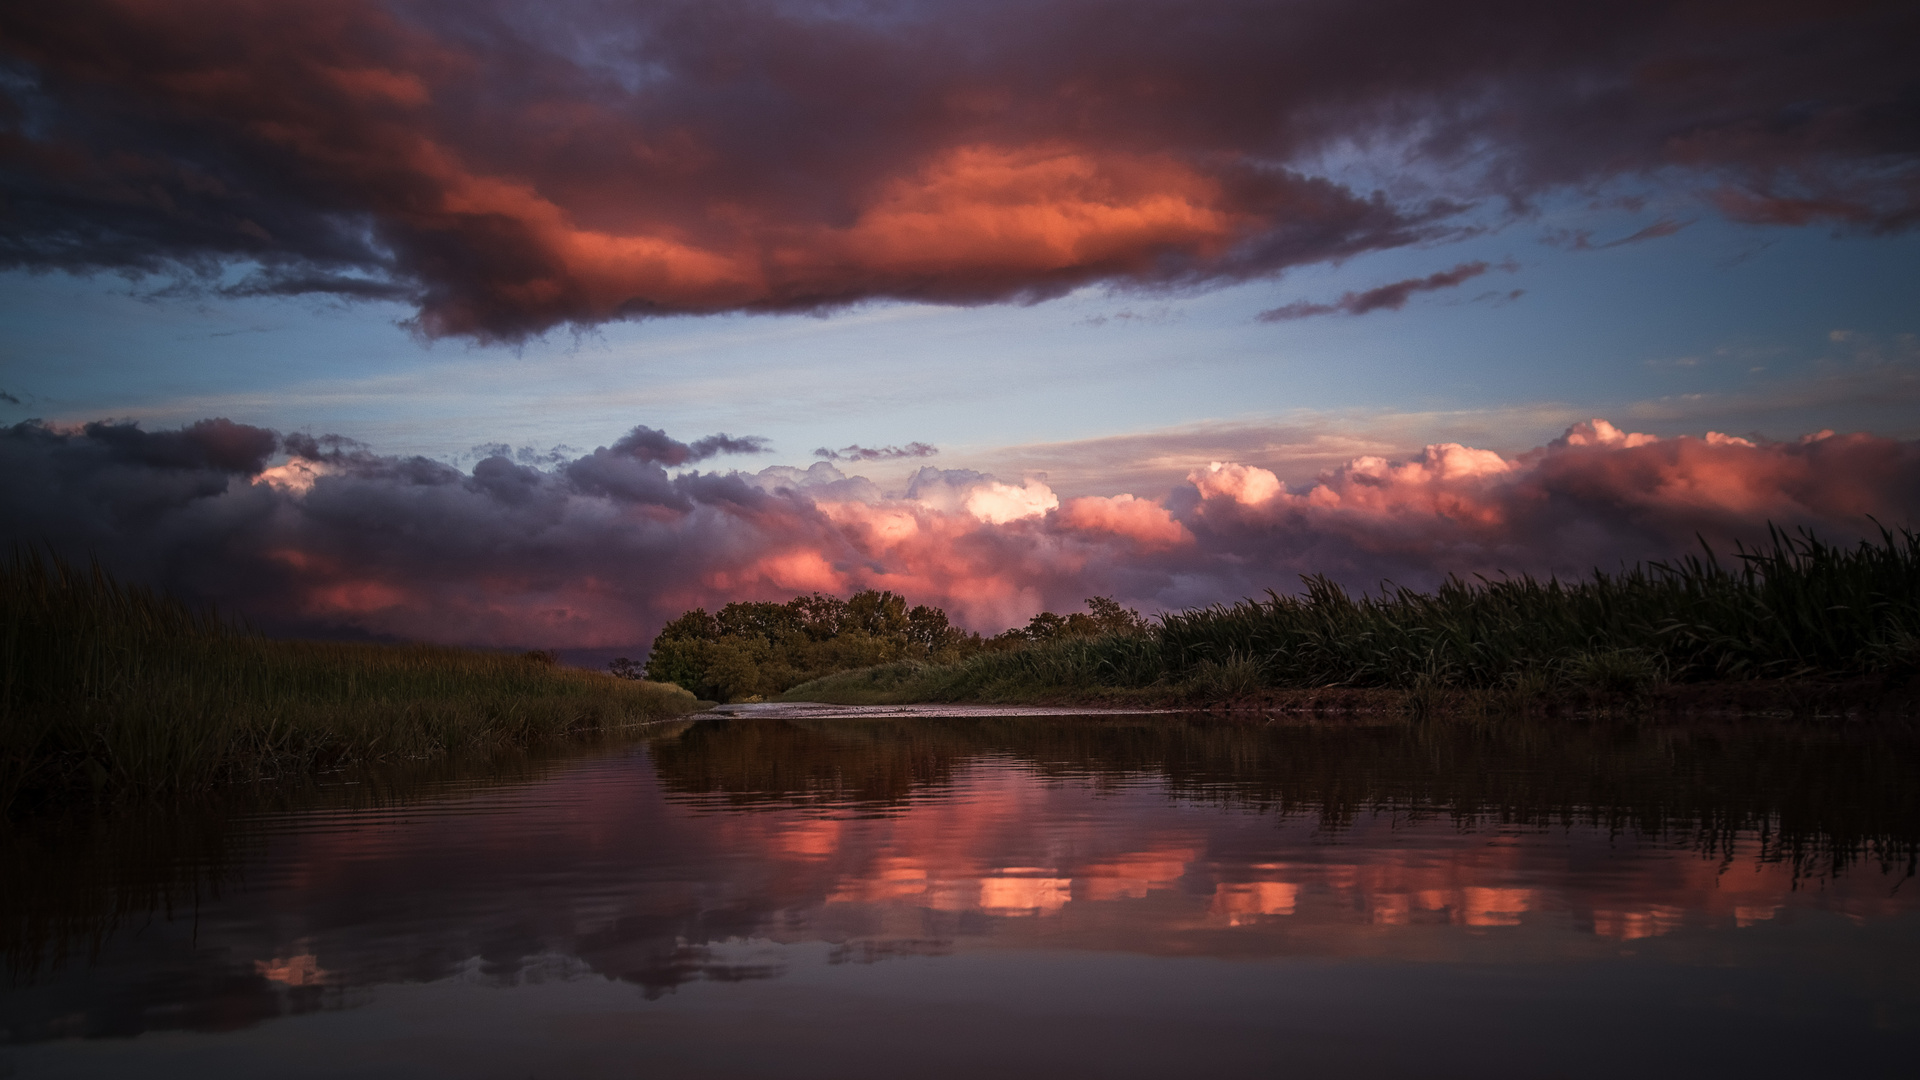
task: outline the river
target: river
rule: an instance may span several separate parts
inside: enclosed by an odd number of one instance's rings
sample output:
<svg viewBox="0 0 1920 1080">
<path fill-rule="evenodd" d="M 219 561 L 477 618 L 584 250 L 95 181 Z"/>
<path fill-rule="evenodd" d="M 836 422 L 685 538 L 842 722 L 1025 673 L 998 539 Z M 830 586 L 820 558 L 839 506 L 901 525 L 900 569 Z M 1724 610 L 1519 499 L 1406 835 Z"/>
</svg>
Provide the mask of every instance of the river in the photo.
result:
<svg viewBox="0 0 1920 1080">
<path fill-rule="evenodd" d="M 1314 721 L 1174 715 L 989 715 L 980 710 L 757 709 L 705 716 L 569 752 L 340 774 L 196 807 L 87 813 L 16 823 L 0 843 L 7 985 L 0 993 L 0 1076 L 1163 1077 L 1189 1075 L 1519 1077 L 1911 1075 L 1920 1034 L 1920 739 L 1905 726 L 1773 721 L 1677 725 L 1640 720 Z"/>
</svg>

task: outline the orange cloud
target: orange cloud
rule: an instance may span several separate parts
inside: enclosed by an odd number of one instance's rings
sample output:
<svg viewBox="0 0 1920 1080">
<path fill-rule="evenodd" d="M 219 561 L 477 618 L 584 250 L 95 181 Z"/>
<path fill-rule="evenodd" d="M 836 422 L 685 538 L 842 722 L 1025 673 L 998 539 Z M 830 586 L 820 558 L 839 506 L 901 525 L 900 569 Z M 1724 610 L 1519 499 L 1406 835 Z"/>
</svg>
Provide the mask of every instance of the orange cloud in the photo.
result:
<svg viewBox="0 0 1920 1080">
<path fill-rule="evenodd" d="M 913 175 L 884 183 L 878 198 L 845 235 L 827 242 L 858 262 L 908 277 L 974 273 L 1045 278 L 1066 272 L 1139 270 L 1157 252 L 1183 249 L 1201 257 L 1217 255 L 1231 239 L 1256 224 L 1250 215 L 1222 209 L 1227 197 L 1219 184 L 1171 157 L 1104 153 L 1059 142 L 1019 147 L 972 145 L 947 149 Z M 790 263 L 817 263 L 816 244 L 784 253 Z"/>
<path fill-rule="evenodd" d="M 1060 509 L 1060 521 L 1068 528 L 1091 532 L 1104 532 L 1133 540 L 1145 551 L 1167 550 L 1193 540 L 1192 534 L 1163 506 L 1127 493 L 1110 497 L 1089 496 L 1070 500 Z"/>
<path fill-rule="evenodd" d="M 12 258 L 33 269 L 261 268 L 242 291 L 375 297 L 412 303 L 421 331 L 515 340 L 559 326 L 665 313 L 806 309 L 885 298 L 965 303 L 1044 298 L 1090 282 L 1169 288 L 1237 282 L 1442 237 L 1479 195 L 1524 205 L 1549 191 L 1598 187 L 1621 175 L 1675 187 L 1735 219 L 1786 228 L 1818 222 L 1891 233 L 1915 226 L 1914 146 L 1881 117 L 1898 114 L 1913 18 L 1899 5 L 1838 6 L 1767 21 L 1704 9 L 1650 22 L 1601 8 L 1576 13 L 1483 4 L 1419 18 L 1364 1 L 1306 20 L 1287 7 L 1191 0 L 1178 20 L 1151 4 L 908 5 L 881 19 L 793 4 L 746 4 L 721 19 L 678 4 L 532 6 L 325 0 L 73 0 L 0 8 L 0 54 L 34 96 L 5 178 Z M 1354 147 L 1417 147 L 1420 161 L 1385 192 L 1364 191 L 1318 173 Z M 1478 262 L 1288 312 L 1385 309 L 1487 270 Z M 1677 93 L 1667 74 L 1711 52 L 1718 74 Z M 1593 84 L 1619 96 L 1604 125 L 1583 112 Z M 1818 123 L 1779 123 L 1817 101 Z M 580 41 L 621 42 L 614 51 L 577 48 Z M 1667 219 L 1630 239 L 1676 231 Z"/>
<path fill-rule="evenodd" d="M 811 550 L 790 550 L 762 556 L 749 565 L 738 569 L 716 570 L 704 579 L 708 587 L 719 592 L 741 591 L 758 592 L 770 589 L 787 592 L 839 592 L 846 588 L 847 578 L 836 570 L 819 551 Z"/>
</svg>

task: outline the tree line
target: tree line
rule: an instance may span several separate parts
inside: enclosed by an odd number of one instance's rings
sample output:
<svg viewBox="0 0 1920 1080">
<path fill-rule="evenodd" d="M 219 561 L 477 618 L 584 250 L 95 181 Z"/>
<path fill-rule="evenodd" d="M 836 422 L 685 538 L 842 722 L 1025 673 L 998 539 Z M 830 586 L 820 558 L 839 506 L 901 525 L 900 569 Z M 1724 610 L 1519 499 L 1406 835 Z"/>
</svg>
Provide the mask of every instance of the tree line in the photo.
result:
<svg viewBox="0 0 1920 1080">
<path fill-rule="evenodd" d="M 735 602 L 710 615 L 703 607 L 687 611 L 666 625 L 655 639 L 645 664 L 621 657 L 608 666 L 615 675 L 674 683 L 705 699 L 725 702 L 770 696 L 824 675 L 889 663 L 953 664 L 986 651 L 1005 650 L 1062 638 L 1147 633 L 1146 619 L 1108 597 L 1089 598 L 1086 612 L 1036 614 L 1027 624 L 987 638 L 954 625 L 943 608 L 913 605 L 892 591 L 867 590 L 844 600 L 815 592 L 783 602 Z"/>
</svg>

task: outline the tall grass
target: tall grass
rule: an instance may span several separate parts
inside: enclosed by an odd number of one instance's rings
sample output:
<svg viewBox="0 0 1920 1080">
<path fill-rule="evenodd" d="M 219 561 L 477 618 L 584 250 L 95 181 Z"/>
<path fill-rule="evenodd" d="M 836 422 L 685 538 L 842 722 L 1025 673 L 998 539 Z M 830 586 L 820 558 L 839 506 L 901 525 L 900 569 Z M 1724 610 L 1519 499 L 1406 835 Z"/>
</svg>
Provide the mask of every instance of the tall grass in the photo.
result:
<svg viewBox="0 0 1920 1080">
<path fill-rule="evenodd" d="M 1166 616 L 1158 630 L 1169 668 L 1178 671 L 1239 656 L 1267 663 L 1269 682 L 1279 686 L 1410 686 L 1418 683 L 1486 687 L 1532 673 L 1580 679 L 1655 677 L 1677 681 L 1862 674 L 1920 660 L 1920 538 L 1908 530 L 1849 548 L 1771 529 L 1767 547 L 1737 550 L 1729 566 L 1710 552 L 1568 583 L 1524 577 L 1495 581 L 1450 579 L 1432 594 L 1395 588 L 1375 597 L 1351 597 L 1324 576 L 1307 579 L 1307 593 Z"/>
<path fill-rule="evenodd" d="M 680 688 L 557 667 L 547 656 L 501 654 L 427 646 L 269 640 L 177 601 L 115 581 L 96 567 L 84 572 L 55 560 L 18 554 L 0 571 L 0 813 L 18 802 L 82 792 L 176 791 L 349 760 L 423 756 L 496 744 L 529 743 L 576 731 L 604 729 L 693 710 L 694 698 Z"/>
<path fill-rule="evenodd" d="M 1183 700 L 1233 698 L 1272 688 L 1504 689 L 1633 692 L 1664 682 L 1860 676 L 1920 669 L 1920 537 L 1907 529 L 1846 548 L 1771 528 L 1766 546 L 1739 549 L 1724 563 L 1709 550 L 1682 559 L 1644 564 L 1571 583 L 1525 577 L 1495 580 L 1451 578 L 1431 593 L 1392 587 L 1375 596 L 1353 596 L 1322 575 L 1305 578 L 1306 593 L 1168 614 L 1142 633 L 1041 642 L 1017 651 L 983 654 L 949 667 L 897 665 L 834 676 L 796 687 L 787 697 L 853 701 L 983 700 L 1146 692 Z"/>
</svg>

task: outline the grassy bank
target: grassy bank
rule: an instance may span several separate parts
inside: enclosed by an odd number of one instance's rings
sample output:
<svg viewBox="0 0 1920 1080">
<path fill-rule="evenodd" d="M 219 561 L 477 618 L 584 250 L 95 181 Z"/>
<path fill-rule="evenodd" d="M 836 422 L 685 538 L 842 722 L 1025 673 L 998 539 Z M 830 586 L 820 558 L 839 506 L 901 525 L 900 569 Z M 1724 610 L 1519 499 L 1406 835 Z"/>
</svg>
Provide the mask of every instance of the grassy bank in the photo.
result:
<svg viewBox="0 0 1920 1080">
<path fill-rule="evenodd" d="M 353 761 L 426 756 L 495 745 L 531 743 L 584 730 L 601 730 L 692 711 L 695 698 L 681 688 L 556 667 L 549 656 L 500 654 L 435 647 L 269 640 L 148 590 L 119 584 L 96 569 L 86 572 L 38 558 L 17 556 L 0 569 L 0 810 L 87 793 L 176 792 Z"/>
<path fill-rule="evenodd" d="M 1517 702 L 1629 697 L 1689 686 L 1828 680 L 1883 685 L 1920 675 L 1920 538 L 1904 530 L 1847 548 L 1773 531 L 1765 548 L 1740 550 L 1724 563 L 1710 553 L 1565 583 L 1530 579 L 1450 581 L 1430 594 L 1401 588 L 1355 598 L 1325 578 L 1308 578 L 1306 592 L 1168 615 L 1135 633 L 1053 639 L 945 665 L 895 664 L 836 674 L 794 687 L 785 698 L 855 704 L 921 701 L 1201 703 L 1336 690 L 1382 702 L 1494 693 Z"/>
</svg>

